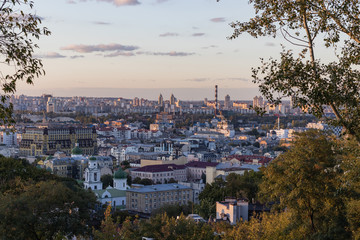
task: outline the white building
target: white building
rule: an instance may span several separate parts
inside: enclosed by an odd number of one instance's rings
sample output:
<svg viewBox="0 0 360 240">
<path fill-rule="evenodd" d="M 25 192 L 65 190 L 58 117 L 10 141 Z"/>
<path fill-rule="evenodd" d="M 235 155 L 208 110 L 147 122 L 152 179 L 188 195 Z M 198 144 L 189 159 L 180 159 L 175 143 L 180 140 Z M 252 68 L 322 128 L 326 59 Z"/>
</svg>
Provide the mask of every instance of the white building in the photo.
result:
<svg viewBox="0 0 360 240">
<path fill-rule="evenodd" d="M 243 221 L 248 221 L 249 218 L 248 213 L 249 209 L 249 205 L 247 201 L 243 200 L 227 199 L 226 198 L 224 202 L 216 202 L 216 219 L 219 220 L 226 220 L 230 222 L 230 224 L 234 225 L 238 222 L 242 220 Z"/>
<path fill-rule="evenodd" d="M 126 207 L 126 190 L 130 188 L 127 184 L 127 174 L 120 168 L 119 170 L 114 173 L 113 186 L 113 187 L 109 186 L 105 189 L 103 189 L 93 190 L 98 200 L 99 201 L 103 204 L 110 204 L 115 208 L 122 208 L 122 209 Z"/>
<path fill-rule="evenodd" d="M 95 157 L 90 157 L 89 159 L 88 168 L 86 168 L 84 173 L 85 177 L 84 188 L 93 190 L 102 189 L 102 182 L 100 181 L 101 173 L 101 171 L 98 162 Z"/>
</svg>

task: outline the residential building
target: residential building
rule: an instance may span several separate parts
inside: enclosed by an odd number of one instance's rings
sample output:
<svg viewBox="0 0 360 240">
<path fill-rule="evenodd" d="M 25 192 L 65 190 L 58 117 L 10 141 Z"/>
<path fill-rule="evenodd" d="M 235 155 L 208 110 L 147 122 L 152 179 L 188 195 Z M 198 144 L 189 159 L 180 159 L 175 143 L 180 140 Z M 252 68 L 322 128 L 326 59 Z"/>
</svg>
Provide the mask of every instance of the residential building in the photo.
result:
<svg viewBox="0 0 360 240">
<path fill-rule="evenodd" d="M 142 185 L 136 185 L 136 188 L 131 188 L 126 191 L 126 209 L 132 211 L 144 213 L 150 213 L 154 210 L 159 208 L 165 205 L 182 205 L 186 204 L 193 199 L 193 193 L 191 188 L 183 185 L 177 184 L 171 183 L 173 184 L 165 184 L 144 186 Z"/>
<path fill-rule="evenodd" d="M 142 179 L 146 178 L 150 179 L 155 183 L 166 183 L 171 179 L 173 179 L 177 181 L 186 181 L 187 179 L 187 175 L 186 166 L 182 165 L 168 164 L 165 164 L 161 165 L 150 165 L 139 168 L 131 171 L 131 176 L 133 180 L 137 177 L 138 177 Z"/>
<path fill-rule="evenodd" d="M 237 222 L 242 221 L 248 221 L 249 219 L 249 205 L 248 201 L 244 200 L 229 199 L 225 199 L 225 201 L 221 202 L 216 202 L 216 220 L 225 220 L 230 222 L 230 224 L 235 225 Z"/>
</svg>

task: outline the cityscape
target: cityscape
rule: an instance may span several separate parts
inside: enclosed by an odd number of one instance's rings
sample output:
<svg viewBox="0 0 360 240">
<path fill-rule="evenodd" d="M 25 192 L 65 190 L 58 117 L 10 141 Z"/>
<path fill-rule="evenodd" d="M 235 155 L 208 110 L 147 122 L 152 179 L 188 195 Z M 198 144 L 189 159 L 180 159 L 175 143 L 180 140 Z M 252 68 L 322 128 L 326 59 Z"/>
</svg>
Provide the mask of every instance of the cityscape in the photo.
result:
<svg viewBox="0 0 360 240">
<path fill-rule="evenodd" d="M 358 68 L 360 57 L 359 1 L 274 1 L 256 0 L 247 2 L 218 0 L 80 0 L 36 1 L 0 0 L 0 85 L 2 89 L 0 103 L 0 239 L 118 240 L 185 240 L 190 239 L 203 240 L 352 239 L 360 239 L 360 72 Z"/>
</svg>

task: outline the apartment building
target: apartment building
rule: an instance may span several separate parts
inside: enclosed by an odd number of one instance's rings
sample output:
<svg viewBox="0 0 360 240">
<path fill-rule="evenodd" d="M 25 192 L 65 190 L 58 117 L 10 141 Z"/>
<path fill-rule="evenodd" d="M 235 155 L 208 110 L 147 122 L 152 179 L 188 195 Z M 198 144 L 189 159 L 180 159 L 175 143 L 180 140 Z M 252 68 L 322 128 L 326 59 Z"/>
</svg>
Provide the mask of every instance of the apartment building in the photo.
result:
<svg viewBox="0 0 360 240">
<path fill-rule="evenodd" d="M 144 213 L 150 213 L 154 210 L 159 208 L 165 205 L 169 205 L 173 204 L 182 205 L 186 204 L 193 199 L 193 190 L 189 187 L 183 185 L 177 184 L 166 184 L 143 186 L 145 185 L 138 185 L 134 184 L 135 188 L 128 189 L 126 192 L 126 206 L 127 210 L 139 212 Z"/>
</svg>

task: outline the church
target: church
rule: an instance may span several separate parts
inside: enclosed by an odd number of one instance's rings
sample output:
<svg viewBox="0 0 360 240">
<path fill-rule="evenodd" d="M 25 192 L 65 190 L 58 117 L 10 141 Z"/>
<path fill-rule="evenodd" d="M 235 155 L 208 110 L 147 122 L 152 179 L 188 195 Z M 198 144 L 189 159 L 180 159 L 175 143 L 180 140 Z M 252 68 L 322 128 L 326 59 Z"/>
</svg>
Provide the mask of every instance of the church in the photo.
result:
<svg viewBox="0 0 360 240">
<path fill-rule="evenodd" d="M 102 183 L 100 179 L 100 168 L 98 163 L 95 157 L 89 157 L 89 163 L 88 168 L 85 169 L 85 177 L 84 188 L 90 189 L 94 192 L 97 197 L 98 201 L 104 204 L 111 204 L 115 208 L 125 208 L 126 204 L 126 190 L 129 188 L 127 184 L 127 173 L 123 171 L 120 166 L 119 170 L 114 173 L 113 183 L 113 187 L 109 186 L 105 189 L 102 189 Z"/>
</svg>

